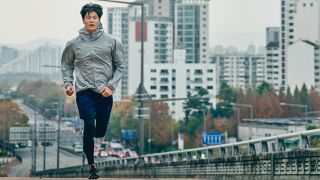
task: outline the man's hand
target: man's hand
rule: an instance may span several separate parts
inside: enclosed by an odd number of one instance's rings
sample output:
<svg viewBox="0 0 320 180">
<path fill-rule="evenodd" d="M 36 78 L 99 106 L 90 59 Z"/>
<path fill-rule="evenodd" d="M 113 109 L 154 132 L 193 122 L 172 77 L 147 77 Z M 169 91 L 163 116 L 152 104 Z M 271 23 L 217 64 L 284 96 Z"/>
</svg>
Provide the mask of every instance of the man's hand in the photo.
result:
<svg viewBox="0 0 320 180">
<path fill-rule="evenodd" d="M 72 86 L 67 86 L 66 91 L 65 91 L 68 96 L 72 96 L 74 92 L 74 87 Z"/>
<path fill-rule="evenodd" d="M 112 95 L 112 91 L 109 87 L 106 86 L 102 89 L 101 93 L 102 91 L 102 96 L 107 97 Z"/>
</svg>

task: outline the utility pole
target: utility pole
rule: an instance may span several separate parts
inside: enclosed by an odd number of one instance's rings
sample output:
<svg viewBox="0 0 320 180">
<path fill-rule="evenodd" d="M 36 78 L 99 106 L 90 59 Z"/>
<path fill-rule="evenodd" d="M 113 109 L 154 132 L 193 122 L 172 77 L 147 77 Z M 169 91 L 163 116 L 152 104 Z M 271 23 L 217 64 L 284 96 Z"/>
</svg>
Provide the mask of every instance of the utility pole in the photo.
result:
<svg viewBox="0 0 320 180">
<path fill-rule="evenodd" d="M 57 169 L 59 169 L 60 155 L 60 124 L 61 118 L 60 113 L 61 111 L 59 110 L 63 107 L 61 107 L 62 105 L 61 100 L 59 100 L 59 104 L 57 110 L 57 119 L 58 123 L 57 121 L 58 126 L 57 135 Z"/>
<path fill-rule="evenodd" d="M 47 170 L 46 169 L 46 142 L 47 144 L 46 139 L 46 119 L 44 116 L 43 121 L 44 121 L 43 126 L 43 132 L 44 130 L 43 135 L 43 142 L 42 140 L 43 144 L 42 142 L 43 148 L 43 171 Z"/>
<path fill-rule="evenodd" d="M 37 127 L 37 112 L 38 111 L 34 110 L 34 122 L 33 126 L 32 139 L 32 173 L 35 173 L 36 171 L 36 149 L 37 141 L 36 143 L 37 139 L 36 137 L 37 129 L 36 131 Z"/>
</svg>

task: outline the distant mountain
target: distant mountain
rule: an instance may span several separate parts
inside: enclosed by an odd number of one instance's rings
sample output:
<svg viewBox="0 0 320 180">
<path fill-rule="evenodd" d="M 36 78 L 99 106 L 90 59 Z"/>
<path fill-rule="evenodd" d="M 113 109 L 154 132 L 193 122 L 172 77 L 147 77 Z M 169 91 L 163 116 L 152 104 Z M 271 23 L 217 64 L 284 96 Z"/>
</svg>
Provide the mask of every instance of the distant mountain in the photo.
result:
<svg viewBox="0 0 320 180">
<path fill-rule="evenodd" d="M 51 44 L 52 44 L 64 47 L 66 43 L 67 42 L 62 40 L 56 39 L 36 39 L 38 40 L 34 40 L 23 44 L 17 45 L 12 44 L 10 45 L 6 45 L 20 50 L 24 49 L 29 50 L 31 50 L 36 49 L 41 46 L 48 43 Z"/>
<path fill-rule="evenodd" d="M 6 64 L 7 63 L 13 60 L 18 57 L 18 50 L 14 48 L 3 45 L 2 47 L 0 44 L 0 65 Z"/>
</svg>

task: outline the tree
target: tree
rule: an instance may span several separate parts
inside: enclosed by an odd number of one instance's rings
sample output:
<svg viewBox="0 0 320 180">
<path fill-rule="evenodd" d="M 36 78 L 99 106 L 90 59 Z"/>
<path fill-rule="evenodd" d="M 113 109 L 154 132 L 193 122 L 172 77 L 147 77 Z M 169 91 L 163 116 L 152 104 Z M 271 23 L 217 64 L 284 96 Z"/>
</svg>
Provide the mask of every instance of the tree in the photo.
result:
<svg viewBox="0 0 320 180">
<path fill-rule="evenodd" d="M 219 102 L 216 105 L 216 109 L 215 109 L 212 111 L 213 117 L 226 117 L 228 118 L 232 116 L 234 112 L 232 111 L 234 110 L 230 109 L 230 104 L 236 102 L 237 98 L 237 94 L 235 90 L 225 83 L 222 83 L 219 92 L 217 96 L 216 96 Z M 224 108 L 227 107 L 229 108 Z"/>
<path fill-rule="evenodd" d="M 136 135 L 138 135 L 139 129 L 139 120 L 137 119 L 133 119 L 133 112 L 134 108 L 138 107 L 138 103 L 114 103 L 114 104 L 107 131 L 106 138 L 111 140 L 112 139 L 123 139 L 121 132 L 123 130 L 131 130 L 136 131 Z M 136 137 L 135 141 L 137 141 L 139 137 Z"/>
<path fill-rule="evenodd" d="M 53 116 L 56 116 L 57 108 L 59 108 L 60 102 L 63 102 L 62 107 L 64 110 L 64 103 L 65 97 L 64 88 L 61 86 L 51 81 L 46 79 L 45 80 L 41 79 L 43 80 L 31 81 L 27 81 L 25 80 L 20 83 L 19 84 L 17 90 L 18 94 L 20 94 L 22 98 L 23 96 L 24 103 L 31 107 L 32 108 L 37 109 L 43 115 L 44 115 L 49 118 Z M 30 95 L 34 95 L 31 98 Z"/>
<path fill-rule="evenodd" d="M 28 118 L 24 113 L 23 115 L 20 111 L 19 105 L 9 99 L 3 99 L 5 100 L 0 100 L 0 126 L 4 128 L 1 128 L 0 130 L 0 134 L 2 134 L 1 138 L 3 139 L 3 138 L 7 140 L 9 139 L 9 131 L 10 127 L 17 126 L 28 126 Z"/>
<path fill-rule="evenodd" d="M 146 125 L 145 127 L 151 127 L 150 132 L 147 131 L 150 131 L 146 128 L 145 133 L 145 137 L 148 137 L 149 132 L 150 134 L 151 142 L 150 142 L 153 147 L 155 152 L 158 152 L 171 146 L 171 129 L 173 124 L 173 120 L 169 113 L 169 106 L 165 103 L 162 102 L 158 103 L 152 103 L 148 105 L 151 111 L 150 119 L 146 121 Z"/>
<path fill-rule="evenodd" d="M 288 106 L 284 106 L 282 107 L 283 111 L 283 117 L 293 117 L 295 116 L 295 112 L 293 108 L 294 107 Z M 295 103 L 293 95 L 292 95 L 290 87 L 288 86 L 286 91 L 285 100 L 282 102 L 287 103 Z"/>
<path fill-rule="evenodd" d="M 197 94 L 195 95 L 190 95 L 190 93 L 188 93 L 188 98 L 184 104 L 184 109 L 186 113 L 186 118 L 187 120 L 190 115 L 193 116 L 195 116 L 199 118 L 203 117 L 203 111 L 207 112 L 207 108 L 210 104 L 209 102 L 209 98 L 201 98 L 203 97 L 207 95 L 208 95 L 208 91 L 206 89 L 202 88 L 200 88 L 197 92 Z"/>
<path fill-rule="evenodd" d="M 320 109 L 320 97 L 318 93 L 315 89 L 316 88 L 312 87 L 311 88 L 309 92 L 310 105 L 310 109 L 313 111 L 319 111 Z"/>
<path fill-rule="evenodd" d="M 3 93 L 4 94 L 9 92 L 12 86 L 12 84 L 7 80 L 0 80 L 0 94 Z"/>
<path fill-rule="evenodd" d="M 219 99 L 224 101 L 224 102 L 229 104 L 236 101 L 237 97 L 235 90 L 230 87 L 230 86 L 225 83 L 222 83 L 218 94 L 217 97 Z"/>
<path fill-rule="evenodd" d="M 310 104 L 309 95 L 305 82 L 301 88 L 301 90 L 299 94 L 299 102 L 302 104 L 307 105 L 310 109 Z"/>
<path fill-rule="evenodd" d="M 266 92 L 271 92 L 273 88 L 272 85 L 264 81 L 263 81 L 261 85 L 259 86 L 258 87 L 258 92 L 261 96 L 262 95 Z"/>
</svg>

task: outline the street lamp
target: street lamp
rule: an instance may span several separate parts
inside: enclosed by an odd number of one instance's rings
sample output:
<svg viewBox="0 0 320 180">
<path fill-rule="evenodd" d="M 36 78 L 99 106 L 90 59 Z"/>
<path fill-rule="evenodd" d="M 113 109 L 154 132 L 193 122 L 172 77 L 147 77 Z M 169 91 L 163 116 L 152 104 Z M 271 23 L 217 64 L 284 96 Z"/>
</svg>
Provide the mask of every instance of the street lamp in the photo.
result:
<svg viewBox="0 0 320 180">
<path fill-rule="evenodd" d="M 239 141 L 239 131 L 240 117 L 240 108 L 234 107 L 229 107 L 221 106 L 222 109 L 232 109 L 237 111 L 238 112 L 237 115 L 237 141 Z"/>
<path fill-rule="evenodd" d="M 140 83 L 138 89 L 137 97 L 139 104 L 140 102 L 138 114 L 139 120 L 139 133 L 140 131 L 139 138 L 139 154 L 142 155 L 144 154 L 144 121 L 143 117 L 141 117 L 143 105 L 143 101 L 145 97 L 146 99 L 146 91 L 144 87 L 144 3 L 140 2 L 129 2 L 113 0 L 98 0 L 100 1 L 117 3 L 126 4 L 136 6 L 141 6 L 141 56 Z"/>
<path fill-rule="evenodd" d="M 250 108 L 250 119 L 253 119 L 253 105 L 245 104 L 233 103 L 229 103 L 233 106 L 237 106 L 246 107 Z"/>
<path fill-rule="evenodd" d="M 320 114 L 320 111 L 310 111 L 308 112 L 306 113 L 308 114 Z"/>
<path fill-rule="evenodd" d="M 307 113 L 308 115 L 307 108 L 309 106 L 302 104 L 293 104 L 281 102 L 280 105 L 283 106 L 290 106 L 304 108 L 305 110 L 305 118 L 307 118 Z"/>
<path fill-rule="evenodd" d="M 34 116 L 34 120 L 32 128 L 32 143 L 31 147 L 32 145 L 31 154 L 31 172 L 32 174 L 36 172 L 36 156 L 37 152 L 36 148 L 37 144 L 37 115 L 38 113 L 34 108 L 33 112 L 34 110 L 33 114 L 31 113 L 22 112 L 22 113 L 30 115 L 33 115 Z"/>
<path fill-rule="evenodd" d="M 57 169 L 59 169 L 60 155 L 60 126 L 61 116 L 59 115 L 61 111 L 62 107 L 62 103 L 61 98 L 56 97 L 42 96 L 37 96 L 37 97 L 34 95 L 28 95 L 34 98 L 41 98 L 50 99 L 54 99 L 59 101 L 58 104 L 57 113 L 58 117 L 57 122 L 58 126 L 57 133 Z"/>
</svg>

